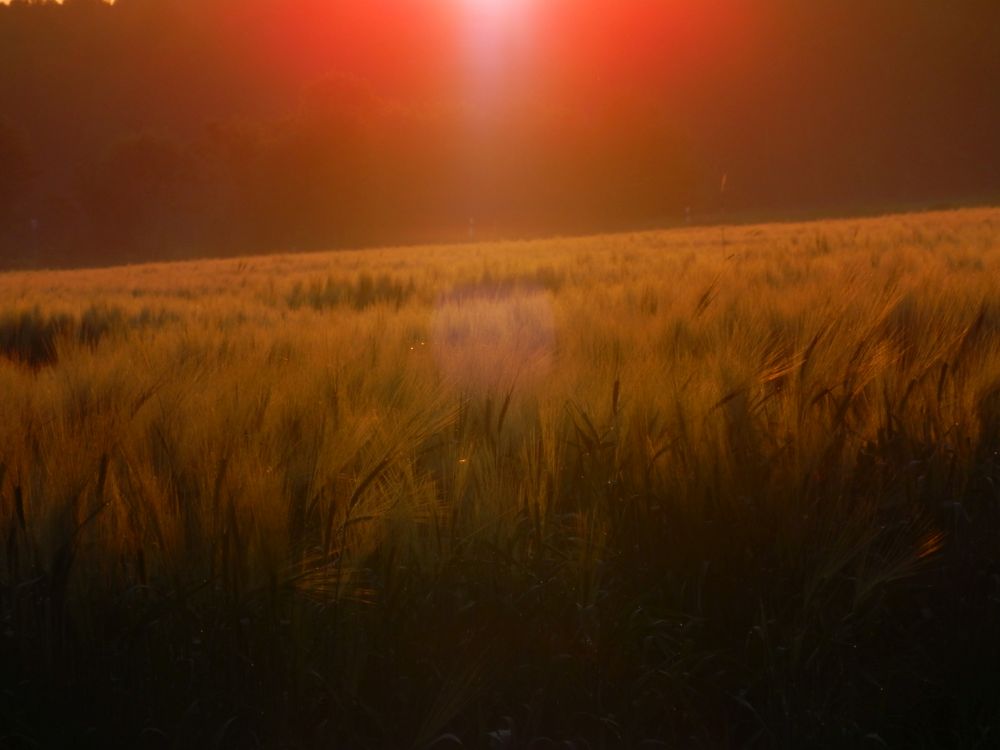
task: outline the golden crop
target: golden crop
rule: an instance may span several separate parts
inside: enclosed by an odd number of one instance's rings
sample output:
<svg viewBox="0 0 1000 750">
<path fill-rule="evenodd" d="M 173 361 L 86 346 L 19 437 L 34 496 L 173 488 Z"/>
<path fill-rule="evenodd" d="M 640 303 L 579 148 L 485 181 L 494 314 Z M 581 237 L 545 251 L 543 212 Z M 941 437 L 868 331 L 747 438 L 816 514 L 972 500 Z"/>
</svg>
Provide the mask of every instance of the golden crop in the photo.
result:
<svg viewBox="0 0 1000 750">
<path fill-rule="evenodd" d="M 626 235 L 279 256 L 0 275 L 0 581 L 12 592 L 8 611 L 24 655 L 38 665 L 115 627 L 205 631 L 180 640 L 182 652 L 196 640 L 253 630 L 236 648 L 251 661 L 273 651 L 269 627 L 294 651 L 291 672 L 328 668 L 346 693 L 360 692 L 378 644 L 400 638 L 434 661 L 452 644 L 463 656 L 406 729 L 419 745 L 446 730 L 523 646 L 495 642 L 533 618 L 552 626 L 532 637 L 551 653 L 585 654 L 613 675 L 627 657 L 631 611 L 652 590 L 656 616 L 747 621 L 731 648 L 740 651 L 766 608 L 781 612 L 783 675 L 811 669 L 810 654 L 834 648 L 817 635 L 820 620 L 848 639 L 881 593 L 927 569 L 958 537 L 949 523 L 1000 444 L 1000 208 L 791 224 L 686 229 Z M 424 641 L 391 619 L 431 603 L 439 614 Z M 197 624 L 163 625 L 182 599 L 199 612 Z M 462 613 L 503 596 L 515 602 L 468 620 Z M 565 609 L 529 602 L 536 585 Z M 756 710 L 769 711 L 772 684 Z"/>
</svg>

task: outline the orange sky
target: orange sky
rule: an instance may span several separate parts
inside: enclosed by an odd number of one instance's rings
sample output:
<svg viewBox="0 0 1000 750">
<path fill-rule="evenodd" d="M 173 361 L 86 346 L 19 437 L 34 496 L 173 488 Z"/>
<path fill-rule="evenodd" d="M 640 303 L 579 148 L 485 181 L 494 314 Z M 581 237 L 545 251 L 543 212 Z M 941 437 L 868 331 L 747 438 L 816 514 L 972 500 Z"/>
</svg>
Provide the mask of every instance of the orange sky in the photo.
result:
<svg viewBox="0 0 1000 750">
<path fill-rule="evenodd" d="M 915 3 L 910 0 L 323 0 L 123 0 L 107 8 L 88 0 L 61 7 L 0 10 L 0 120 L 7 118 L 36 165 L 35 195 L 59 194 L 65 205 L 79 204 L 80 170 L 99 171 L 114 148 L 151 133 L 211 176 L 223 155 L 207 152 L 219 135 L 254 145 L 278 165 L 288 161 L 286 151 L 312 144 L 301 168 L 259 178 L 293 203 L 328 199 L 338 178 L 358 186 L 373 173 L 393 175 L 399 216 L 431 216 L 442 226 L 471 210 L 506 221 L 579 229 L 661 222 L 682 214 L 686 205 L 707 213 L 718 209 L 720 175 L 729 174 L 726 210 L 773 210 L 986 195 L 1000 186 L 1000 147 L 994 133 L 1000 112 L 1000 48 L 994 39 L 1000 13 L 996 0 Z M 349 170 L 358 149 L 338 124 L 363 120 L 381 163 Z M 304 218 L 273 216 L 275 243 Z M 210 179 L 204 175 L 177 193 L 192 196 Z M 317 227 L 312 242 L 328 242 L 325 228 Z M 327 154 L 328 171 L 316 169 L 319 152 Z M 410 230 L 405 217 L 397 220 L 400 237 Z"/>
</svg>

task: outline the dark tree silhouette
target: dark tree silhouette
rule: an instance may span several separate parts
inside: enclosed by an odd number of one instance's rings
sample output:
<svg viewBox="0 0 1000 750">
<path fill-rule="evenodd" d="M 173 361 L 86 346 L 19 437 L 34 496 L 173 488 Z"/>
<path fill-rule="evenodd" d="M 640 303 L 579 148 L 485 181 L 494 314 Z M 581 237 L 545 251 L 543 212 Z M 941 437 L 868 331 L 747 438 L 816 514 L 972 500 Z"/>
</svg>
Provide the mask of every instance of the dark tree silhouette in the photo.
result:
<svg viewBox="0 0 1000 750">
<path fill-rule="evenodd" d="M 0 220 L 10 221 L 17 213 L 18 208 L 28 199 L 35 171 L 32 167 L 30 153 L 26 138 L 8 120 L 0 119 L 0 183 Z"/>
</svg>

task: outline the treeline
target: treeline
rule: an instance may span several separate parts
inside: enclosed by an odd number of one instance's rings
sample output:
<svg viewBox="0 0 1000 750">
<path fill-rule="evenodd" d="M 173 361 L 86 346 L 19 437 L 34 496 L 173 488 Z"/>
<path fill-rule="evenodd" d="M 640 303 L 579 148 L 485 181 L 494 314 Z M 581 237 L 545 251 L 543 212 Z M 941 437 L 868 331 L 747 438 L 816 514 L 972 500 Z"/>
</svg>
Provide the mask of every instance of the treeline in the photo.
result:
<svg viewBox="0 0 1000 750">
<path fill-rule="evenodd" d="M 352 105 L 342 106 L 341 95 L 359 84 L 340 79 L 324 82 L 301 110 L 287 117 L 261 121 L 233 120 L 207 123 L 199 135 L 185 139 L 159 129 L 123 133 L 95 152 L 82 154 L 61 191 L 42 183 L 25 133 L 7 125 L 2 132 L 6 157 L 4 192 L 8 236 L 15 261 L 26 247 L 34 257 L 55 261 L 63 248 L 75 259 L 82 248 L 95 261 L 203 253 L 237 253 L 282 248 L 300 249 L 453 237 L 468 233 L 531 232 L 554 228 L 596 228 L 621 220 L 680 211 L 692 183 L 685 144 L 656 129 L 620 143 L 613 131 L 581 133 L 562 115 L 512 117 L 505 123 L 504 142 L 483 151 L 465 143 L 461 123 L 470 115 L 457 111 L 414 113 L 362 93 Z M 636 181 L 629 172 L 646 153 L 653 158 Z"/>
<path fill-rule="evenodd" d="M 819 207 L 992 196 L 1000 187 L 1000 51 L 1000 5 L 990 2 L 815 2 L 808 5 L 787 0 L 707 0 L 691 10 L 679 4 L 586 0 L 537 3 L 532 20 L 468 19 L 470 4 L 450 0 L 422 3 L 301 0 L 117 0 L 68 0 L 63 4 L 16 1 L 0 7 L 0 266 L 72 264 L 445 239 L 466 236 L 473 220 L 477 237 L 651 226 L 727 211 L 786 212 Z"/>
</svg>

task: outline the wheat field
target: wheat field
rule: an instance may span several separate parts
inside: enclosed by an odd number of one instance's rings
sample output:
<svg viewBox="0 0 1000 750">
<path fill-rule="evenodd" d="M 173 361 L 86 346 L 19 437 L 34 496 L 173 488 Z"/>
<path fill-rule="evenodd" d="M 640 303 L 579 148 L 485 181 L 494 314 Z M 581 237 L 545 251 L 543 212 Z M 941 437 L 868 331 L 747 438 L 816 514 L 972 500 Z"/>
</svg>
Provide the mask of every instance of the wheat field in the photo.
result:
<svg viewBox="0 0 1000 750">
<path fill-rule="evenodd" d="M 1000 643 L 1000 208 L 981 208 L 834 221 L 699 228 L 578 238 L 306 254 L 0 275 L 0 746 L 494 748 L 992 746 L 1000 729 Z"/>
</svg>

